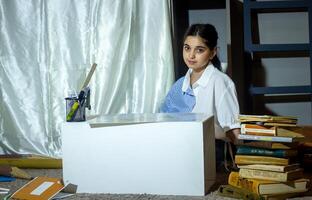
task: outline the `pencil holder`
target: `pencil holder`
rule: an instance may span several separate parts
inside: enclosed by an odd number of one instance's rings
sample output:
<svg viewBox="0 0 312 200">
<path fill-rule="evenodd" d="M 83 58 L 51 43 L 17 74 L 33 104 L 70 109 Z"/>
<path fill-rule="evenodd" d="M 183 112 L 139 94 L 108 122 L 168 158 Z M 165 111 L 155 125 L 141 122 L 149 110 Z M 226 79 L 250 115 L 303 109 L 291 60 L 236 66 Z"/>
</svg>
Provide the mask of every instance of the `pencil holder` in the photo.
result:
<svg viewBox="0 0 312 200">
<path fill-rule="evenodd" d="M 79 97 L 76 96 L 72 97 L 67 97 L 65 98 L 66 102 L 66 121 L 69 122 L 77 122 L 86 121 L 86 108 L 91 109 L 90 102 L 90 90 L 91 89 L 87 88 L 83 91 L 83 96 L 79 95 Z"/>
<path fill-rule="evenodd" d="M 66 99 L 65 97 L 66 103 L 66 121 L 69 122 L 75 122 L 84 121 L 86 120 L 85 113 L 85 102 L 84 104 L 80 104 L 78 98 L 76 97 L 67 97 Z"/>
</svg>

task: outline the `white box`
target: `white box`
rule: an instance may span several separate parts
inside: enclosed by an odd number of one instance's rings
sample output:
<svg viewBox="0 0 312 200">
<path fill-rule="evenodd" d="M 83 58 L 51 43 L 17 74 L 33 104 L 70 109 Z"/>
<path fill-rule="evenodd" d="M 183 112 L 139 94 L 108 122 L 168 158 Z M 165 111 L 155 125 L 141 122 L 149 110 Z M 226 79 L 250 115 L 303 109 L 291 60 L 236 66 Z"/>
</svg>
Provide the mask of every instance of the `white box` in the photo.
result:
<svg viewBox="0 0 312 200">
<path fill-rule="evenodd" d="M 78 193 L 128 193 L 137 194 L 142 193 L 166 195 L 184 195 L 201 196 L 206 194 L 215 181 L 216 172 L 215 163 L 215 150 L 214 119 L 201 114 L 188 113 L 184 114 L 139 114 L 109 115 L 85 122 L 64 123 L 62 130 L 63 174 L 64 182 L 78 185 Z"/>
</svg>

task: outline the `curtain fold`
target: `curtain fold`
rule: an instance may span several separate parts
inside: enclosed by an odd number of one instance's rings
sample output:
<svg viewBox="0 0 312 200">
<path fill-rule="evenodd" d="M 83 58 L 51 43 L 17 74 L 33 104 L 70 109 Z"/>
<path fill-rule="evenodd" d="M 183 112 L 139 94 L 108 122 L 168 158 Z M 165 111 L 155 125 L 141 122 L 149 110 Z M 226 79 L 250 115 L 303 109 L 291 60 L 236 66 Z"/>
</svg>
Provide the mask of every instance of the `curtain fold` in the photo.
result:
<svg viewBox="0 0 312 200">
<path fill-rule="evenodd" d="M 93 63 L 98 63 L 97 68 L 90 82 L 92 109 L 86 114 L 143 113 L 152 113 L 157 112 L 162 100 L 171 86 L 174 79 L 172 50 L 170 28 L 170 16 L 169 1 L 150 0 L 152 1 L 132 0 L 118 1 L 110 0 L 68 1 L 56 0 L 52 1 L 36 0 L 9 0 L 0 2 L 0 21 L 1 25 L 0 42 L 0 153 L 28 153 L 41 154 L 56 157 L 61 157 L 61 126 L 65 121 L 65 97 L 74 90 L 78 92 Z"/>
</svg>

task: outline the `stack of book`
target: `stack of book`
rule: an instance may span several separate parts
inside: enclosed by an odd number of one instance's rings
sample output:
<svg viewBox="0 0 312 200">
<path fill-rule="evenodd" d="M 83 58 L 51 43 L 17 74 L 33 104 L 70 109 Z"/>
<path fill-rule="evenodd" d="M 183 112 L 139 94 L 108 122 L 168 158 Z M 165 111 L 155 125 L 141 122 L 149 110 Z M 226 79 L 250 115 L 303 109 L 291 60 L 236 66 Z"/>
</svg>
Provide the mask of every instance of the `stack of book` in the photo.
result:
<svg viewBox="0 0 312 200">
<path fill-rule="evenodd" d="M 297 118 L 288 116 L 280 116 L 258 115 L 240 115 L 239 119 L 241 123 L 241 133 L 238 138 L 242 140 L 261 141 L 279 142 L 286 143 L 290 143 L 302 141 L 304 137 L 301 133 L 303 128 L 298 126 L 297 125 Z"/>
<path fill-rule="evenodd" d="M 246 195 L 253 198 L 248 199 L 270 199 L 271 197 L 275 199 L 284 199 L 287 197 L 298 196 L 308 191 L 309 179 L 303 177 L 303 171 L 298 161 L 298 142 L 303 140 L 304 136 L 300 132 L 300 127 L 296 126 L 297 118 L 285 116 L 268 116 L 242 115 L 239 119 L 241 123 L 241 133 L 238 138 L 242 141 L 241 145 L 237 147 L 237 151 L 235 157 L 235 162 L 239 170 L 238 172 L 231 172 L 228 179 L 228 184 L 219 188 L 219 192 L 221 195 L 226 193 L 239 194 L 241 198 L 246 198 Z"/>
</svg>

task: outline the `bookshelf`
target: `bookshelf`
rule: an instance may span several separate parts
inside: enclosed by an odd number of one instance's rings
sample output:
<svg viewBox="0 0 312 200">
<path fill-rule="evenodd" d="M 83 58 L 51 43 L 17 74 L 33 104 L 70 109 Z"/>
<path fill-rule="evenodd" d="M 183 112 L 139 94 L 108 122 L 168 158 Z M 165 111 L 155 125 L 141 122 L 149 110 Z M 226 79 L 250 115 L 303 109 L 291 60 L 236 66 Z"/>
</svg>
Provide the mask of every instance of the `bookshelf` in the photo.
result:
<svg viewBox="0 0 312 200">
<path fill-rule="evenodd" d="M 268 98 L 268 96 L 274 96 L 270 99 L 276 99 L 273 101 L 288 102 L 311 102 L 311 110 L 312 108 L 311 96 L 312 92 L 312 15 L 311 11 L 312 7 L 312 1 L 308 0 L 300 0 L 292 1 L 288 0 L 276 1 L 266 1 L 244 0 L 243 10 L 244 14 L 244 51 L 250 55 L 249 62 L 245 60 L 247 73 L 246 74 L 248 82 L 248 92 L 249 96 L 248 98 L 249 112 L 254 113 L 260 112 L 255 106 L 256 101 L 264 103 Z M 304 12 L 308 13 L 308 22 L 309 26 L 308 30 L 309 40 L 307 43 L 271 44 L 261 44 L 259 38 L 258 13 L 281 13 L 285 12 Z M 252 75 L 254 67 L 259 64 L 261 58 L 265 58 L 266 57 L 309 57 L 309 67 L 310 71 L 309 78 L 310 82 L 307 84 L 292 86 L 291 85 L 285 86 L 265 86 L 267 85 L 257 86 L 250 77 Z M 282 71 L 279 75 L 280 76 L 284 75 Z"/>
</svg>

